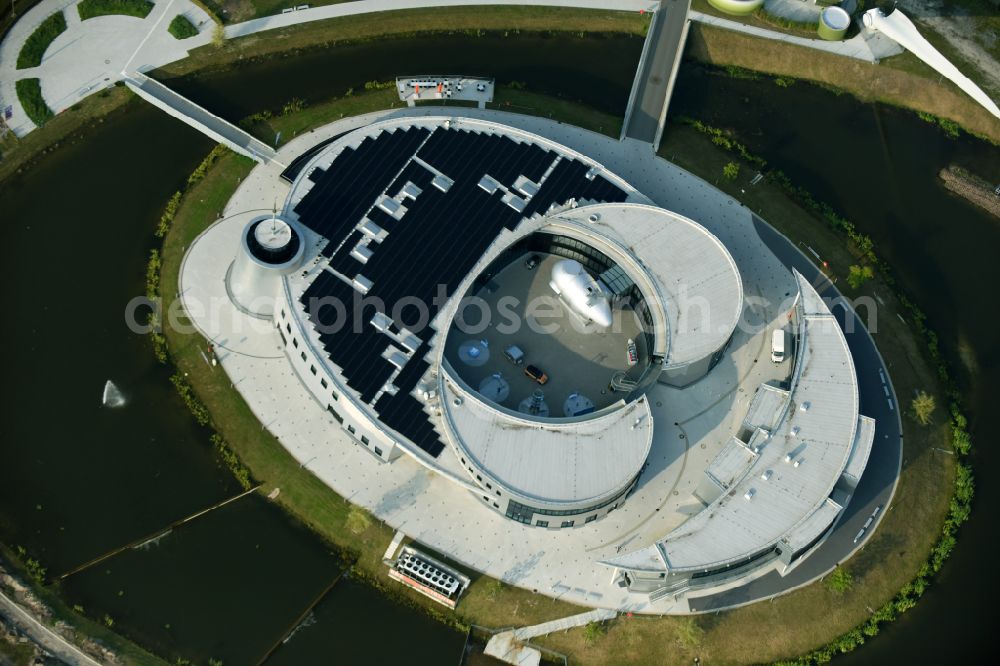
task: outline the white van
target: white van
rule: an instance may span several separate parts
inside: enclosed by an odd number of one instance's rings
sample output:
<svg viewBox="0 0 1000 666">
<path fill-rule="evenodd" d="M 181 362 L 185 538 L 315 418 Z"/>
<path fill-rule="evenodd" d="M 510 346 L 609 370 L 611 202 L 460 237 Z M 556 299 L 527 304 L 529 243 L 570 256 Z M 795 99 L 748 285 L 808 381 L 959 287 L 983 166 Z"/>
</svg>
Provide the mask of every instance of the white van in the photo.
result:
<svg viewBox="0 0 1000 666">
<path fill-rule="evenodd" d="M 782 363 L 785 359 L 785 331 L 782 329 L 778 329 L 773 331 L 772 335 L 771 358 L 774 363 Z"/>
</svg>

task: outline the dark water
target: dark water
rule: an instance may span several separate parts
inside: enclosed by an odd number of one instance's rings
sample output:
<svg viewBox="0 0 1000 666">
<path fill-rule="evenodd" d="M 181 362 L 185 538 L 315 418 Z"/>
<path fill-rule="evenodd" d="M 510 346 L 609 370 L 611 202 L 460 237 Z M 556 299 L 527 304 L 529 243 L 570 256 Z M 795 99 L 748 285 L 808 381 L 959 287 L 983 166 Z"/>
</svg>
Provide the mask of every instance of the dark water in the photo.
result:
<svg viewBox="0 0 1000 666">
<path fill-rule="evenodd" d="M 443 72 L 494 77 L 498 83 L 523 82 L 529 90 L 548 93 L 580 101 L 608 113 L 623 115 L 643 41 L 637 37 L 614 36 L 579 39 L 512 34 L 508 36 L 487 36 L 473 39 L 464 36 L 444 35 L 421 39 L 390 39 L 311 52 L 228 71 L 170 81 L 171 87 L 222 116 L 237 120 L 265 108 L 277 108 L 295 96 L 309 102 L 343 94 L 347 89 L 363 90 L 367 81 L 386 81 L 402 75 Z"/>
<path fill-rule="evenodd" d="M 12 307 L 0 340 L 8 351 L 0 460 L 0 540 L 24 546 L 57 573 L 236 492 L 235 484 L 212 456 L 205 434 L 192 423 L 143 340 L 125 330 L 121 314 L 126 300 L 142 291 L 145 256 L 161 206 L 211 146 L 207 139 L 156 110 L 136 104 L 78 144 L 61 149 L 20 181 L 3 185 L 0 201 L 11 246 L 24 249 L 2 262 Z M 890 630 L 850 658 L 856 660 L 975 655 L 988 639 L 980 618 L 992 588 L 989 528 L 1000 497 L 990 486 L 998 464 L 982 415 L 988 414 L 989 388 L 1000 379 L 991 288 L 999 279 L 1000 226 L 936 185 L 936 170 L 954 160 L 1000 180 L 998 152 L 970 140 L 952 141 L 911 114 L 867 105 L 798 83 L 790 89 L 714 76 L 685 62 L 672 109 L 736 129 L 747 145 L 853 219 L 893 262 L 951 350 L 960 338 L 973 350 L 979 365 L 970 390 L 978 447 L 979 494 L 975 518 L 962 532 L 958 550 L 927 599 Z M 121 555 L 63 584 L 66 597 L 95 617 L 112 616 L 117 629 L 161 654 L 253 664 L 341 568 L 319 541 L 260 500 L 246 499 L 177 530 L 154 545 Z M 635 39 L 564 39 L 521 36 L 400 40 L 343 47 L 170 84 L 232 121 L 263 108 L 277 108 L 293 96 L 317 101 L 397 74 L 442 71 L 488 74 L 622 114 L 642 42 Z M 289 642 L 275 651 L 271 663 L 456 663 L 463 637 L 346 579 L 340 582 Z M 101 390 L 109 377 L 123 389 L 129 404 L 118 411 L 100 408 Z"/>
</svg>

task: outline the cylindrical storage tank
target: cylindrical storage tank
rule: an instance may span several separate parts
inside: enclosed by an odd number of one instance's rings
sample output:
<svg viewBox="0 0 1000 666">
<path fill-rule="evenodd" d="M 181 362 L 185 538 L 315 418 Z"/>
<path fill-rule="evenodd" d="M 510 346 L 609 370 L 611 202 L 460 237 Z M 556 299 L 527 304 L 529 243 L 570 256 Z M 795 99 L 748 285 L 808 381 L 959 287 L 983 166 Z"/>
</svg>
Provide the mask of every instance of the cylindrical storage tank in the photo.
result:
<svg viewBox="0 0 1000 666">
<path fill-rule="evenodd" d="M 838 41 L 843 39 L 850 25 L 850 16 L 845 10 L 839 7 L 827 7 L 822 10 L 818 24 L 817 32 L 819 37 L 825 40 L 834 41 Z"/>
<path fill-rule="evenodd" d="M 235 305 L 247 314 L 259 317 L 273 317 L 275 299 L 279 296 L 283 276 L 293 272 L 301 265 L 304 252 L 304 235 L 299 225 L 291 220 L 273 214 L 253 218 L 242 231 L 240 247 L 226 277 L 228 294 Z"/>
<path fill-rule="evenodd" d="M 725 13 L 735 15 L 748 15 L 753 13 L 764 4 L 764 0 L 708 0 L 709 4 L 715 8 Z"/>
</svg>

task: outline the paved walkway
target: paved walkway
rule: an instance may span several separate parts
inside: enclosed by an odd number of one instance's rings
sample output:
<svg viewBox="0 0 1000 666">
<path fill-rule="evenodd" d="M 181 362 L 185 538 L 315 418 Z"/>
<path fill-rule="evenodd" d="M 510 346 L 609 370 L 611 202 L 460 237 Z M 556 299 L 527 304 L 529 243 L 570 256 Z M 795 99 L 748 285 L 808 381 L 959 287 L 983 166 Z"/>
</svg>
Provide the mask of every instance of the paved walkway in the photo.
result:
<svg viewBox="0 0 1000 666">
<path fill-rule="evenodd" d="M 258 140 L 242 129 L 219 117 L 175 92 L 160 82 L 141 74 L 136 74 L 125 79 L 126 85 L 139 96 L 185 123 L 238 153 L 265 164 L 275 159 L 276 155 L 274 149 Z"/>
<path fill-rule="evenodd" d="M 24 78 L 39 78 L 43 96 L 53 113 L 60 113 L 84 98 L 119 82 L 125 69 L 146 70 L 186 57 L 190 49 L 210 42 L 213 23 L 206 13 L 188 0 L 157 0 L 151 13 L 144 19 L 118 15 L 97 17 L 81 22 L 76 6 L 80 0 L 45 0 L 26 13 L 12 28 L 0 46 L 0 108 L 12 107 L 8 125 L 20 137 L 35 129 L 35 125 L 24 112 L 16 96 L 15 81 Z M 17 57 L 25 41 L 44 20 L 57 11 L 63 11 L 68 28 L 51 43 L 38 67 L 16 70 Z M 167 30 L 170 21 L 178 14 L 184 14 L 201 31 L 198 36 L 178 41 Z"/>
<path fill-rule="evenodd" d="M 7 596 L 0 592 L 0 615 L 6 618 L 32 641 L 61 661 L 72 666 L 100 666 L 100 664 L 64 638 L 37 620 Z"/>
<path fill-rule="evenodd" d="M 623 125 L 622 136 L 650 143 L 655 152 L 662 135 L 668 107 L 687 35 L 690 0 L 662 0 L 649 31 L 639 63 Z"/>
<path fill-rule="evenodd" d="M 590 611 L 523 628 L 501 632 L 491 637 L 485 649 L 485 654 L 517 666 L 533 666 L 540 663 L 540 651 L 524 643 L 532 638 L 587 625 L 593 622 L 600 622 L 613 619 L 618 615 L 617 611 L 604 609 L 597 609 Z"/>
</svg>

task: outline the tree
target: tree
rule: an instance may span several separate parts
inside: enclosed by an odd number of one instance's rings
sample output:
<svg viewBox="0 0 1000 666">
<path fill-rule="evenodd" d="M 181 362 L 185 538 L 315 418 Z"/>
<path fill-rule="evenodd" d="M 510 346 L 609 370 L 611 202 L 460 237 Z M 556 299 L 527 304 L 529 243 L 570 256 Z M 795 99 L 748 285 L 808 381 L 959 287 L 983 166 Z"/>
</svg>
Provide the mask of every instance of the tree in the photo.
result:
<svg viewBox="0 0 1000 666">
<path fill-rule="evenodd" d="M 933 420 L 932 416 L 936 408 L 936 403 L 934 397 L 921 390 L 911 403 L 911 408 L 913 416 L 920 424 L 925 426 L 930 424 Z"/>
<path fill-rule="evenodd" d="M 857 289 L 874 276 L 874 270 L 869 266 L 850 265 L 847 280 L 852 288 Z"/>
<path fill-rule="evenodd" d="M 603 636 L 607 633 L 607 627 L 604 623 L 598 622 L 591 622 L 584 626 L 583 632 L 585 640 L 589 643 L 593 643 Z"/>
<path fill-rule="evenodd" d="M 833 592 L 839 594 L 843 594 L 852 588 L 854 580 L 850 572 L 843 568 L 837 567 L 826 579 L 826 586 Z"/>
<path fill-rule="evenodd" d="M 728 162 L 723 169 L 723 176 L 729 180 L 735 180 L 739 174 L 740 169 L 740 165 L 734 162 Z"/>
</svg>

